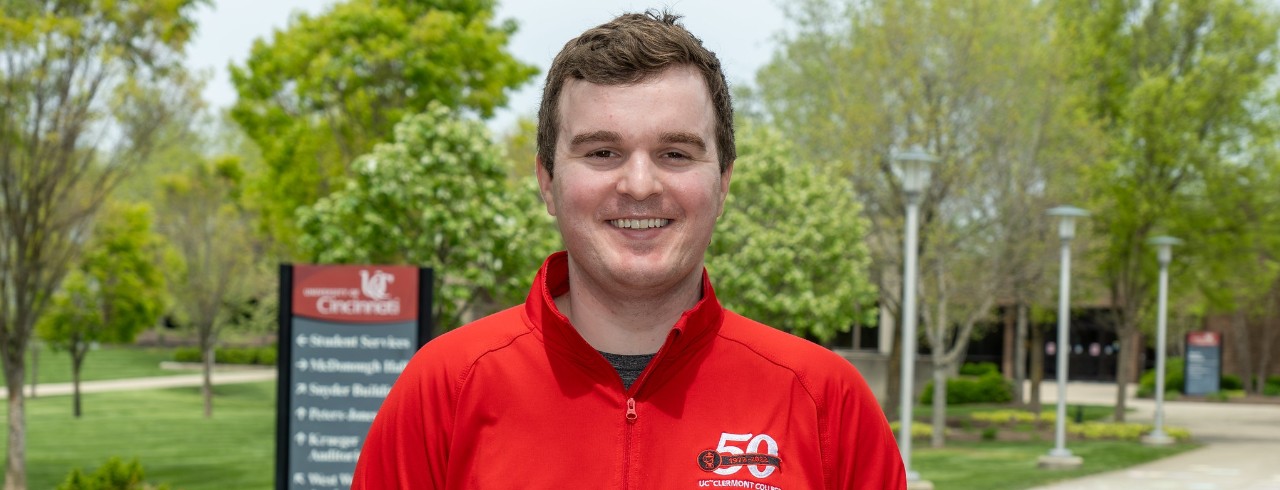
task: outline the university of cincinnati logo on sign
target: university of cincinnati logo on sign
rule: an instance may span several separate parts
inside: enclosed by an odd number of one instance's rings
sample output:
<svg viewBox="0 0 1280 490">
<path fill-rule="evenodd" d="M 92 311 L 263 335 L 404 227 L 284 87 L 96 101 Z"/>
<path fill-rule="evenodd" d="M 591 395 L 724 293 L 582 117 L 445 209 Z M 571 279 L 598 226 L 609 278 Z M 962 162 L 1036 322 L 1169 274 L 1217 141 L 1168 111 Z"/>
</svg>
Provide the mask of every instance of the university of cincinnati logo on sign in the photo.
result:
<svg viewBox="0 0 1280 490">
<path fill-rule="evenodd" d="M 361 286 L 364 295 L 374 300 L 382 301 L 390 299 L 386 292 L 388 283 L 394 282 L 394 276 L 384 271 L 378 270 L 371 275 L 368 270 L 360 270 Z"/>
<path fill-rule="evenodd" d="M 388 294 L 388 285 L 396 280 L 393 274 L 379 270 L 359 270 L 361 290 L 337 288 L 309 288 L 304 291 L 304 296 L 319 296 L 316 300 L 316 310 L 322 314 L 389 316 L 399 315 L 401 311 L 400 299 Z M 361 298 L 361 293 L 367 299 Z"/>
</svg>

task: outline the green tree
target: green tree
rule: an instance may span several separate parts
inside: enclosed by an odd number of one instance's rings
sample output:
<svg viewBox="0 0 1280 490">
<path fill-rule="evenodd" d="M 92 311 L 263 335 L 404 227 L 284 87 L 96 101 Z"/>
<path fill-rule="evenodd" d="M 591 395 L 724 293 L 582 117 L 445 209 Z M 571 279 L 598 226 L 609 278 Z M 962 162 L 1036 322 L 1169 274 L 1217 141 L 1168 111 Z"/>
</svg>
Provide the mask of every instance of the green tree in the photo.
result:
<svg viewBox="0 0 1280 490">
<path fill-rule="evenodd" d="M 1144 317 L 1154 295 L 1156 262 L 1146 240 L 1156 233 L 1195 229 L 1185 221 L 1196 190 L 1205 186 L 1205 178 L 1254 139 L 1259 117 L 1267 117 L 1272 111 L 1259 111 L 1266 81 L 1276 73 L 1278 17 L 1250 0 L 1125 1 L 1103 2 L 1072 0 L 1057 3 L 1062 42 L 1075 79 L 1086 85 L 1079 105 L 1105 129 L 1106 158 L 1089 167 L 1084 177 L 1095 229 L 1106 241 L 1100 251 L 1101 272 L 1114 306 L 1114 324 L 1121 343 L 1114 419 L 1122 422 L 1126 414 L 1125 385 L 1136 380 L 1134 369 Z"/>
<path fill-rule="evenodd" d="M 81 417 L 80 374 L 91 345 L 102 342 L 121 343 L 131 342 L 139 331 L 155 324 L 164 308 L 164 279 L 157 264 L 161 251 L 162 239 L 153 232 L 150 208 L 142 204 L 131 205 L 120 203 L 107 206 L 96 222 L 80 264 L 64 281 L 61 291 L 55 295 L 50 309 L 37 326 L 38 334 L 53 347 L 70 353 L 73 385 L 73 415 Z"/>
<path fill-rule="evenodd" d="M 26 489 L 26 438 L 23 358 L 37 322 L 83 247 L 82 237 L 96 210 L 119 180 L 142 161 L 153 146 L 156 128 L 171 114 L 169 106 L 178 95 L 171 90 L 171 82 L 184 76 L 180 63 L 181 53 L 195 27 L 191 19 L 197 0 L 149 2 L 7 0 L 0 11 L 0 57 L 4 60 L 0 75 L 0 349 L 7 387 L 8 449 L 4 489 Z"/>
<path fill-rule="evenodd" d="M 508 164 L 501 148 L 493 143 L 485 125 L 433 102 L 423 114 L 408 117 L 396 127 L 394 142 L 381 144 L 355 162 L 355 175 L 339 190 L 298 212 L 303 234 L 299 243 L 308 259 L 324 263 L 384 263 L 434 267 L 436 298 L 433 315 L 437 329 L 452 329 L 470 319 L 523 299 L 532 283 L 531 271 L 558 245 L 554 224 L 538 200 L 535 180 L 529 179 L 514 185 L 508 178 Z"/>
<path fill-rule="evenodd" d="M 870 259 L 863 237 L 868 226 L 858 211 L 860 207 L 847 180 L 831 176 L 825 168 L 797 164 L 793 147 L 777 131 L 766 127 L 750 125 L 739 133 L 739 155 L 725 209 L 707 257 L 708 269 L 714 274 L 725 306 L 757 320 L 798 335 L 829 341 L 839 332 L 847 332 L 855 322 L 868 322 L 860 316 L 874 311 L 874 289 L 867 272 Z"/>
<path fill-rule="evenodd" d="M 231 66 L 231 78 L 240 96 L 231 115 L 261 149 L 266 166 L 254 179 L 264 224 L 270 235 L 290 253 L 298 232 L 295 211 L 342 187 L 342 182 L 354 173 L 351 160 L 370 151 L 377 142 L 391 139 L 394 126 L 404 117 L 421 110 L 432 101 L 487 117 L 506 102 L 508 92 L 529 80 L 537 70 L 513 58 L 504 48 L 516 27 L 514 22 L 492 23 L 494 0 L 351 0 L 336 5 L 318 16 L 298 15 L 269 41 L 257 40 L 244 66 Z"/>
<path fill-rule="evenodd" d="M 178 318 L 194 327 L 204 363 L 202 387 L 205 418 L 211 418 L 213 411 L 212 373 L 219 336 L 228 322 L 227 304 L 237 302 L 253 293 L 249 288 L 261 250 L 254 246 L 251 217 L 239 200 L 244 175 L 237 157 L 221 157 L 210 160 L 198 159 L 181 173 L 168 175 L 162 179 L 162 207 L 159 213 L 159 228 L 176 251 L 177 263 L 167 268 Z"/>
<path fill-rule="evenodd" d="M 499 137 L 510 161 L 510 176 L 517 181 L 535 176 L 536 143 L 537 121 L 530 116 L 523 116 L 516 119 L 511 127 Z"/>
<path fill-rule="evenodd" d="M 1236 369 L 1249 392 L 1261 395 L 1273 356 L 1280 354 L 1272 351 L 1280 332 L 1280 298 L 1280 192 L 1280 157 L 1273 143 L 1263 145 L 1226 165 L 1219 166 L 1206 173 L 1203 191 L 1196 190 L 1187 221 L 1195 228 L 1176 230 L 1175 235 L 1190 237 L 1186 246 L 1175 249 L 1172 270 L 1178 280 L 1170 280 L 1179 305 L 1187 302 L 1177 296 L 1202 296 L 1204 313 L 1230 315 L 1230 346 Z"/>
<path fill-rule="evenodd" d="M 986 318 L 995 298 L 1012 296 L 1014 286 L 1024 288 L 1022 301 L 1034 300 L 1044 247 L 1029 243 L 1044 229 L 1043 210 L 1059 194 L 1073 162 L 1086 161 L 1096 145 L 1088 145 L 1089 121 L 1071 115 L 1065 103 L 1073 90 L 1063 79 L 1051 41 L 1053 24 L 1048 4 L 1030 2 L 862 2 L 839 0 L 805 0 L 788 4 L 788 15 L 796 27 L 786 35 L 774 59 L 759 72 L 758 104 L 766 118 L 794 140 L 799 161 L 828 167 L 851 182 L 870 226 L 866 236 L 872 259 L 870 270 L 878 291 L 883 321 L 899 316 L 905 199 L 900 176 L 891 157 L 894 151 L 917 145 L 940 158 L 922 198 L 920 239 L 922 311 L 926 338 L 943 377 L 949 375 L 948 365 L 959 361 L 975 323 Z M 899 397 L 895 359 L 886 397 L 891 411 Z M 893 342 L 893 356 L 900 356 L 900 342 Z M 893 331 L 892 321 L 880 325 Z"/>
</svg>

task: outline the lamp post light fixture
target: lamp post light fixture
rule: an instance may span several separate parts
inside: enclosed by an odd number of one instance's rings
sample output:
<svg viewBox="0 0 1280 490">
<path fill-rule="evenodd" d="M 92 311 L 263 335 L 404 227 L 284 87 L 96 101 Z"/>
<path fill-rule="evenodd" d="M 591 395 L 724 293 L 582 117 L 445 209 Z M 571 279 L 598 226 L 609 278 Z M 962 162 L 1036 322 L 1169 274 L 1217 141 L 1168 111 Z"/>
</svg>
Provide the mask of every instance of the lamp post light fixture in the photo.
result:
<svg viewBox="0 0 1280 490">
<path fill-rule="evenodd" d="M 1167 328 L 1168 267 L 1171 261 L 1172 253 L 1172 246 L 1183 243 L 1179 239 L 1168 236 L 1157 236 L 1149 239 L 1148 244 L 1156 247 L 1159 266 L 1159 281 L 1157 323 L 1157 341 L 1156 350 L 1157 356 L 1156 371 L 1154 428 L 1151 433 L 1143 438 L 1143 442 L 1149 445 L 1167 445 L 1172 443 L 1173 439 L 1165 433 L 1163 425 L 1164 418 L 1163 407 L 1165 380 Z"/>
<path fill-rule="evenodd" d="M 919 210 L 929 178 L 930 166 L 938 161 L 937 157 L 929 154 L 918 147 L 913 147 L 906 151 L 894 153 L 892 157 L 901 171 L 901 181 L 906 203 L 902 308 L 902 348 L 900 386 L 900 433 L 898 442 L 909 483 L 920 482 L 911 488 L 932 488 L 927 483 L 921 482 L 918 474 L 911 470 L 911 434 L 913 403 L 917 315 L 916 311 L 917 287 L 918 220 Z"/>
<path fill-rule="evenodd" d="M 1058 218 L 1060 246 L 1060 284 L 1057 340 L 1055 350 L 1056 355 L 1057 399 L 1055 427 L 1055 446 L 1048 454 L 1039 458 L 1039 467 L 1046 468 L 1065 469 L 1079 467 L 1083 462 L 1082 458 L 1075 456 L 1065 447 L 1066 405 L 1066 385 L 1068 374 L 1068 357 L 1070 353 L 1069 334 L 1070 258 L 1070 242 L 1074 238 L 1076 219 L 1088 216 L 1088 212 L 1082 209 L 1069 206 L 1058 206 L 1047 211 L 1049 215 Z"/>
</svg>

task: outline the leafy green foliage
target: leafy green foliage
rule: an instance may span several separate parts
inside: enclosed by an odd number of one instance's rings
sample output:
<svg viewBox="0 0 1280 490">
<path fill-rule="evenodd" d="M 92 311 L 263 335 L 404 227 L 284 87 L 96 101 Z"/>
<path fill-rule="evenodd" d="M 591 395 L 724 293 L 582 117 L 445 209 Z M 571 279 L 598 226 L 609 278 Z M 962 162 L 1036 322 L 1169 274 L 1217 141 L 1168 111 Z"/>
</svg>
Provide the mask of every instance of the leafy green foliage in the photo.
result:
<svg viewBox="0 0 1280 490">
<path fill-rule="evenodd" d="M 397 126 L 395 142 L 382 144 L 356 162 L 353 175 L 341 189 L 298 211 L 303 235 L 299 244 L 309 259 L 321 263 L 374 263 L 425 266 L 435 268 L 435 316 L 437 328 L 451 329 L 464 323 L 464 319 L 521 301 L 528 290 L 538 265 L 558 244 L 554 225 L 538 200 L 535 181 L 528 179 L 517 185 L 508 180 L 508 169 L 501 149 L 492 142 L 486 127 L 479 121 L 468 119 L 440 104 L 431 103 L 423 114 L 408 117 Z"/>
<path fill-rule="evenodd" d="M 165 297 L 164 278 L 157 264 L 163 244 L 161 237 L 153 232 L 150 207 L 144 204 L 133 205 L 117 203 L 109 206 L 99 218 L 80 264 L 64 282 L 62 290 L 55 296 L 50 311 L 41 321 L 37 329 L 41 337 L 54 347 L 77 352 L 92 342 L 130 343 L 138 332 L 155 324 L 163 310 Z"/>
<path fill-rule="evenodd" d="M 266 226 L 279 242 L 290 248 L 296 235 L 295 209 L 341 188 L 343 179 L 353 174 L 352 159 L 371 150 L 376 142 L 388 140 L 396 123 L 434 102 L 487 117 L 506 102 L 508 91 L 528 81 L 537 70 L 513 58 L 504 48 L 516 26 L 511 22 L 492 24 L 493 0 L 351 0 L 338 4 L 318 16 L 299 15 L 269 40 L 256 41 L 244 66 L 231 66 L 231 78 L 240 96 L 231 115 L 261 149 L 267 167 L 255 180 Z"/>
<path fill-rule="evenodd" d="M 4 60 L 0 75 L 0 306 L 0 349 L 11 406 L 22 409 L 23 359 L 37 323 L 84 247 L 84 233 L 110 192 L 153 149 L 158 127 L 173 114 L 173 81 L 185 78 L 180 55 L 195 29 L 192 14 L 200 0 L 101 1 L 6 0 L 0 10 L 0 57 Z M 4 487 L 26 488 L 25 412 L 16 410 L 8 425 L 9 439 L 16 443 L 8 448 Z"/>
<path fill-rule="evenodd" d="M 975 363 L 966 363 L 961 366 L 958 373 L 963 376 L 984 376 L 990 374 L 1000 374 L 999 368 L 994 362 L 979 362 Z"/>
<path fill-rule="evenodd" d="M 268 347 L 251 347 L 245 348 L 223 347 L 216 348 L 214 355 L 216 363 L 223 364 L 258 365 L 275 365 L 277 358 L 277 349 L 273 346 Z M 187 347 L 176 349 L 173 354 L 174 361 L 179 362 L 194 363 L 203 362 L 203 354 L 199 349 Z"/>
<path fill-rule="evenodd" d="M 997 372 L 993 372 L 976 377 L 963 376 L 949 379 L 946 385 L 946 404 L 953 405 L 980 403 L 1006 403 L 1012 400 L 1012 385 Z M 933 383 L 931 380 L 925 387 L 921 397 L 920 403 L 925 405 L 933 403 Z"/>
<path fill-rule="evenodd" d="M 1165 360 L 1165 394 L 1179 394 L 1183 391 L 1185 383 L 1183 378 L 1185 370 L 1184 359 L 1172 357 Z M 1156 372 L 1154 368 L 1143 373 L 1140 379 L 1138 390 L 1136 394 L 1139 397 L 1150 397 L 1154 395 L 1155 391 L 1155 382 Z"/>
<path fill-rule="evenodd" d="M 252 239 L 251 216 L 241 202 L 244 175 L 239 157 L 223 156 L 211 160 L 197 159 L 181 172 L 168 175 L 162 181 L 163 210 L 160 214 L 161 229 L 176 251 L 172 264 L 166 268 L 176 301 L 175 313 L 180 320 L 191 325 L 196 332 L 198 345 L 210 357 L 231 312 L 226 305 L 253 294 L 252 279 L 260 276 L 255 269 L 257 249 Z M 211 418 L 213 395 L 210 373 L 211 365 L 206 363 L 203 390 L 206 401 L 205 416 Z"/>
<path fill-rule="evenodd" d="M 80 468 L 75 469 L 69 474 L 64 482 L 58 486 L 56 490 L 167 490 L 169 485 L 152 486 L 144 482 L 144 472 L 138 460 L 134 459 L 127 463 L 117 457 L 112 457 L 91 474 L 84 474 Z"/>
<path fill-rule="evenodd" d="M 1114 422 L 1085 422 L 1080 424 L 1068 423 L 1066 429 L 1069 436 L 1090 440 L 1106 440 L 1139 441 L 1141 437 L 1153 431 L 1153 426 L 1149 424 Z M 1179 442 L 1186 442 L 1190 440 L 1191 434 L 1186 428 L 1174 427 L 1164 428 L 1167 435 Z"/>
<path fill-rule="evenodd" d="M 914 439 L 929 437 L 933 431 L 933 426 L 927 423 L 919 422 L 913 422 L 911 429 L 911 437 Z M 894 421 L 890 422 L 890 430 L 897 436 L 901 434 L 901 425 L 899 421 Z M 949 428 L 942 429 L 947 432 L 951 432 Z"/>
<path fill-rule="evenodd" d="M 1262 393 L 1266 396 L 1276 397 L 1280 396 L 1280 376 L 1270 376 L 1266 378 L 1265 387 Z"/>
<path fill-rule="evenodd" d="M 791 145 L 777 132 L 761 127 L 748 127 L 739 138 L 739 152 L 722 218 L 707 257 L 708 268 L 716 279 L 720 300 L 731 309 L 762 322 L 802 336 L 812 336 L 825 341 L 850 328 L 861 313 L 870 317 L 874 312 L 874 292 L 868 273 L 869 254 L 863 240 L 867 226 L 859 211 L 859 205 L 848 182 L 819 169 L 797 163 Z"/>
<path fill-rule="evenodd" d="M 156 263 L 161 256 L 162 238 L 152 231 L 150 209 L 147 205 L 112 204 L 102 213 L 91 234 L 86 252 L 79 265 L 64 282 L 62 289 L 55 295 L 50 309 L 37 325 L 37 334 L 53 348 L 70 352 L 72 378 L 75 385 L 73 400 L 73 414 L 80 418 L 82 409 L 79 387 L 81 370 L 92 345 L 101 342 L 127 343 L 132 341 L 138 332 L 155 324 L 162 312 L 166 295 L 163 275 Z"/>
<path fill-rule="evenodd" d="M 1072 68 L 1069 76 L 1083 87 L 1076 104 L 1103 127 L 1106 156 L 1086 169 L 1084 181 L 1094 228 L 1105 241 L 1099 249 L 1102 278 L 1116 307 L 1116 329 L 1122 341 L 1117 375 L 1121 380 L 1131 376 L 1131 360 L 1139 347 L 1131 341 L 1142 326 L 1155 294 L 1156 260 L 1145 240 L 1159 233 L 1179 234 L 1189 245 L 1181 250 L 1210 250 L 1209 261 L 1241 256 L 1206 247 L 1212 234 L 1205 234 L 1205 220 L 1248 216 L 1244 213 L 1197 213 L 1196 209 L 1212 209 L 1211 201 L 1223 198 L 1234 202 L 1241 176 L 1224 170 L 1254 161 L 1251 143 L 1268 142 L 1273 111 L 1259 109 L 1274 104 L 1274 96 L 1266 81 L 1275 74 L 1280 17 L 1255 2 L 1240 0 L 1147 2 L 1134 0 L 1110 2 L 1071 0 L 1056 3 L 1061 43 Z M 1123 385 L 1117 387 L 1116 420 L 1125 420 Z M 1234 274 L 1251 266 L 1219 268 Z M 1213 234 L 1233 240 L 1238 237 L 1215 230 Z M 1235 222 L 1234 227 L 1252 227 L 1251 221 Z M 1256 250 L 1243 255 L 1256 261 Z M 1234 287 L 1253 281 L 1230 281 Z"/>
</svg>

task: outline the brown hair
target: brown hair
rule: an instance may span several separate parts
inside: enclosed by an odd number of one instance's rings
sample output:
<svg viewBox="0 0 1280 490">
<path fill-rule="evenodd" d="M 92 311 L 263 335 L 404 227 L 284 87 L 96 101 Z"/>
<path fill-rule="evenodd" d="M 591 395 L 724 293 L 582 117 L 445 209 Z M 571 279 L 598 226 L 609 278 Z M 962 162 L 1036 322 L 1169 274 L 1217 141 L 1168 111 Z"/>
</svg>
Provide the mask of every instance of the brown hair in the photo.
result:
<svg viewBox="0 0 1280 490">
<path fill-rule="evenodd" d="M 705 80 L 716 115 L 715 143 L 719 156 L 719 166 L 722 174 L 736 158 L 731 97 L 719 60 L 694 36 L 678 22 L 681 16 L 665 11 L 649 10 L 643 14 L 633 13 L 624 14 L 607 23 L 588 30 L 578 37 L 568 42 L 555 58 L 548 72 L 538 114 L 537 144 L 538 152 L 549 175 L 554 175 L 554 159 L 559 123 L 559 97 L 566 80 L 572 78 L 602 85 L 620 85 L 640 83 L 673 66 L 688 65 L 698 70 Z"/>
</svg>

